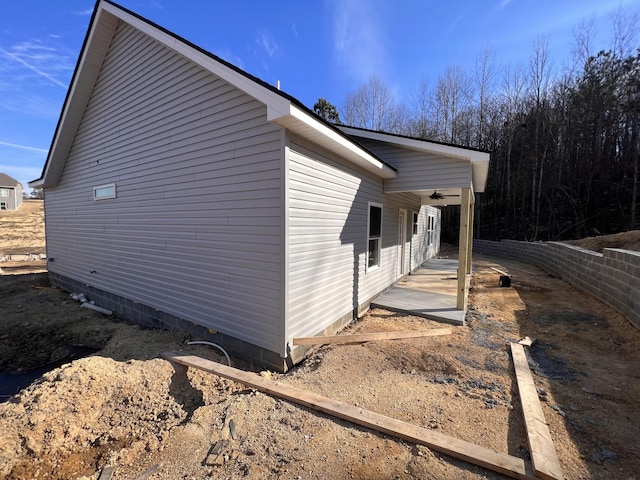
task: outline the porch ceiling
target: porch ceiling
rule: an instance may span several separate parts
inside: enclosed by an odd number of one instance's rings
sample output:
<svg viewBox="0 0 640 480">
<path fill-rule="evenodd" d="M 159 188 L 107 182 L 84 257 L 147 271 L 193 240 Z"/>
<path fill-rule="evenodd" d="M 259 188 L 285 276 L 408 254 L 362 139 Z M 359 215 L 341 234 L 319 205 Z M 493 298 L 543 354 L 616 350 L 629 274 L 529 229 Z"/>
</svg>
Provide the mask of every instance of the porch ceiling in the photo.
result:
<svg viewBox="0 0 640 480">
<path fill-rule="evenodd" d="M 461 189 L 470 188 L 475 192 L 482 193 L 486 184 L 490 158 L 490 153 L 464 147 L 433 142 L 420 139 L 349 127 L 341 126 L 340 129 L 382 159 L 397 169 L 397 175 L 393 178 L 385 179 L 384 188 L 385 193 L 411 192 L 422 197 L 425 204 L 436 205 L 460 204 Z M 434 201 L 429 198 L 436 191 L 443 195 L 445 199 Z"/>
</svg>

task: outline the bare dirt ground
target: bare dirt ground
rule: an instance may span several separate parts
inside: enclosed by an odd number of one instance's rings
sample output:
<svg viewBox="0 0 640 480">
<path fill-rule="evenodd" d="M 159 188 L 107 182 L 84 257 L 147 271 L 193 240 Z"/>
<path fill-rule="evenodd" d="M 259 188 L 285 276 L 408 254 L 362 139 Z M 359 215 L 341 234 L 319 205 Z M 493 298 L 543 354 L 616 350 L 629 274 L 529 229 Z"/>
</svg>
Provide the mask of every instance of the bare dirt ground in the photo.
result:
<svg viewBox="0 0 640 480">
<path fill-rule="evenodd" d="M 144 330 L 79 307 L 66 293 L 48 287 L 46 274 L 0 275 L 0 371 L 14 372 L 57 361 L 73 354 L 78 346 L 91 347 L 96 353 L 54 369 L 0 406 L 0 479 L 96 479 L 104 466 L 115 466 L 114 479 L 201 479 L 279 478 L 320 479 L 497 479 L 503 476 L 421 447 L 350 424 L 190 368 L 186 376 L 176 374 L 170 363 L 157 357 L 166 350 L 179 349 L 223 363 L 225 359 L 207 346 L 186 346 L 184 333 Z M 303 364 L 287 374 L 256 373 L 511 455 L 528 458 L 528 449 L 513 368 L 507 344 L 527 335 L 537 340 L 529 350 L 530 364 L 561 465 L 567 479 L 638 479 L 640 470 L 640 448 L 637 441 L 640 422 L 640 332 L 610 308 L 531 265 L 476 256 L 467 327 L 456 327 L 450 336 L 320 347 Z M 344 334 L 442 327 L 436 322 L 377 309 L 347 328 Z M 512 288 L 498 288 L 498 275 L 491 266 L 514 274 Z M 218 456 L 209 454 L 220 439 L 229 441 Z M 234 366 L 245 369 L 250 367 L 234 359 Z"/>
<path fill-rule="evenodd" d="M 21 261 L 17 262 L 12 260 L 11 255 L 39 254 L 45 252 L 45 233 L 43 200 L 25 200 L 18 211 L 0 211 L 0 274 L 46 271 L 46 262 L 42 260 Z"/>
</svg>

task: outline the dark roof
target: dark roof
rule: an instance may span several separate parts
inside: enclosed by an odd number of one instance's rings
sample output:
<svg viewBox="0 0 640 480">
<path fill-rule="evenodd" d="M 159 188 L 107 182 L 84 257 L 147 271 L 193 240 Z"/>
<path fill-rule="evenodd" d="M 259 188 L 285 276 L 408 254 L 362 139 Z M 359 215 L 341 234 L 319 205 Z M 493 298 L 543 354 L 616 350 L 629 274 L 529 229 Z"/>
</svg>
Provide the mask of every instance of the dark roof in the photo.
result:
<svg viewBox="0 0 640 480">
<path fill-rule="evenodd" d="M 422 141 L 445 146 L 460 148 L 473 151 L 484 153 L 491 153 L 490 151 L 456 144 L 437 141 L 432 140 L 424 138 L 416 137 L 381 131 L 374 130 L 346 125 L 344 127 L 365 132 L 376 133 L 392 136 L 394 137 L 403 138 L 411 140 Z"/>
<path fill-rule="evenodd" d="M 19 182 L 15 179 L 3 173 L 0 173 L 0 186 L 5 187 L 15 187 Z"/>
</svg>

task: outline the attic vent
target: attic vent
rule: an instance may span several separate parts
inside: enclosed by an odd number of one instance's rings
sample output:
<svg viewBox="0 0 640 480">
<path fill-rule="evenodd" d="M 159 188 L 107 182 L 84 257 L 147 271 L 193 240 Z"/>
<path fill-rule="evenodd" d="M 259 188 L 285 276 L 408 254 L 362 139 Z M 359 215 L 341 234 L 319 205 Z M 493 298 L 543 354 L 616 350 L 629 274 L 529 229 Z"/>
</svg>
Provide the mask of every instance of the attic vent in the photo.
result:
<svg viewBox="0 0 640 480">
<path fill-rule="evenodd" d="M 94 200 L 100 200 L 107 199 L 116 198 L 116 187 L 115 183 L 96 187 L 93 188 L 94 196 Z"/>
</svg>

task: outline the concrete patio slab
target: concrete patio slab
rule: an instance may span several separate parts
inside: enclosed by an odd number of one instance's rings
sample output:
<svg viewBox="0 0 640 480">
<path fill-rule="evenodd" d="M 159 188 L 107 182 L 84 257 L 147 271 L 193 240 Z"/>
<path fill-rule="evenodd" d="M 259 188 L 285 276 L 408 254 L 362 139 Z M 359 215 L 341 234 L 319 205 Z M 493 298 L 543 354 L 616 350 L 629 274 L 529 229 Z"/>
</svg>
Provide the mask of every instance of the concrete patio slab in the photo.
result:
<svg viewBox="0 0 640 480">
<path fill-rule="evenodd" d="M 406 313 L 457 325 L 464 325 L 465 311 L 456 308 L 457 270 L 458 261 L 445 259 L 432 259 L 424 264 L 412 274 L 405 277 L 372 302 L 372 306 Z"/>
</svg>

